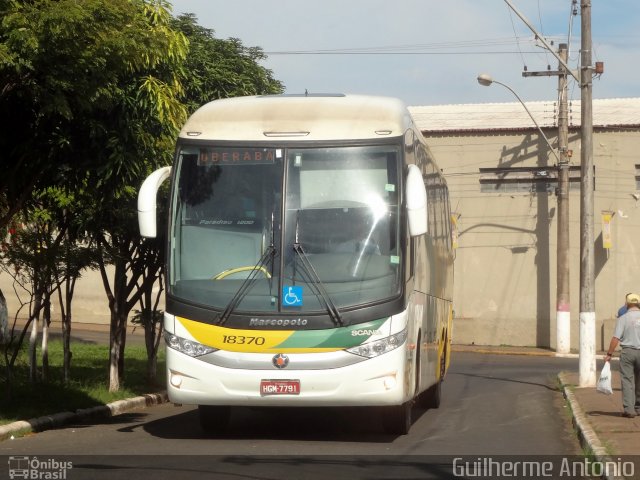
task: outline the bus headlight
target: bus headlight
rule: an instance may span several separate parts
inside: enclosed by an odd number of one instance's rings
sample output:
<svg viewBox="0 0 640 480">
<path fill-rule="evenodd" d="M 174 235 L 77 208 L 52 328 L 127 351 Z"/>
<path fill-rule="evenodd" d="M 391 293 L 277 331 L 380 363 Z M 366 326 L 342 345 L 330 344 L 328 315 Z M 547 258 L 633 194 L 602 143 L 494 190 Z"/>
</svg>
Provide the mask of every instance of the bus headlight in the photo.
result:
<svg viewBox="0 0 640 480">
<path fill-rule="evenodd" d="M 195 358 L 216 351 L 217 349 L 204 345 L 194 341 L 190 340 L 165 332 L 165 340 L 168 347 Z"/>
<path fill-rule="evenodd" d="M 397 348 L 404 344 L 407 338 L 407 330 L 405 329 L 400 332 L 376 341 L 359 345 L 359 346 L 346 349 L 347 352 L 364 357 L 371 358 L 384 354 Z"/>
</svg>

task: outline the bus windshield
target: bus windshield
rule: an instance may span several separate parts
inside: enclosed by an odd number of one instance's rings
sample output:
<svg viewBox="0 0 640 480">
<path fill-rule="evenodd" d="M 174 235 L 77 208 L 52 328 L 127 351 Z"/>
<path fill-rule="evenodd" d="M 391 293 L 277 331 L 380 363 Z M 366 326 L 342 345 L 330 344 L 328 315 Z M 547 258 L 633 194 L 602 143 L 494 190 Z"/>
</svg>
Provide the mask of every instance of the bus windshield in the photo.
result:
<svg viewBox="0 0 640 480">
<path fill-rule="evenodd" d="M 400 291 L 399 200 L 399 148 L 395 145 L 316 148 L 277 148 L 185 146 L 179 149 L 173 198 L 169 274 L 169 291 L 175 298 L 219 311 L 233 309 L 234 314 L 284 313 L 331 314 L 330 305 L 338 310 L 374 303 L 397 296 Z"/>
</svg>

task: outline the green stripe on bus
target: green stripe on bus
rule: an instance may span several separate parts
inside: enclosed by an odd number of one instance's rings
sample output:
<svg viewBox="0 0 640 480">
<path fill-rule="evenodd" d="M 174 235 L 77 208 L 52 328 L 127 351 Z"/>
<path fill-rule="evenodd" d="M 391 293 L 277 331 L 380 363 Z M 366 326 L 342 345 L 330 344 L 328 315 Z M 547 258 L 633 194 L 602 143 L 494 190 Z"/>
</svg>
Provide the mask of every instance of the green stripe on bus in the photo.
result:
<svg viewBox="0 0 640 480">
<path fill-rule="evenodd" d="M 362 344 L 378 331 L 388 319 L 385 318 L 351 326 L 325 330 L 303 331 L 295 331 L 285 340 L 273 348 L 307 348 L 311 347 L 322 348 L 350 348 Z M 355 331 L 368 333 L 354 335 Z"/>
</svg>

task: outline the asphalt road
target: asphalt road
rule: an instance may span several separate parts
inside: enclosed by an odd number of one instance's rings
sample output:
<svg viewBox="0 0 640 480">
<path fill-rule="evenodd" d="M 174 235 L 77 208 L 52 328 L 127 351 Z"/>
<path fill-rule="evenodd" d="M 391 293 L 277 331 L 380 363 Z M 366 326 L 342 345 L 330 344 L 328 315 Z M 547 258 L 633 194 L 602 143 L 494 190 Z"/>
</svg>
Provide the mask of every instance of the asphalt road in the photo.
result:
<svg viewBox="0 0 640 480">
<path fill-rule="evenodd" d="M 580 455 L 580 450 L 561 394 L 555 386 L 558 371 L 577 369 L 576 360 L 545 357 L 511 356 L 456 352 L 443 389 L 443 401 L 440 409 L 426 410 L 414 409 L 414 424 L 408 436 L 394 436 L 383 433 L 380 419 L 369 409 L 286 409 L 268 410 L 240 408 L 233 411 L 229 433 L 222 437 L 208 438 L 199 429 L 197 410 L 191 407 L 168 404 L 125 414 L 96 425 L 75 425 L 0 443 L 0 455 L 72 461 L 74 467 L 66 473 L 66 479 L 95 478 L 184 478 L 191 477 L 247 479 L 318 478 L 328 479 L 421 478 L 452 478 L 452 457 L 504 456 L 533 458 L 549 455 Z"/>
</svg>

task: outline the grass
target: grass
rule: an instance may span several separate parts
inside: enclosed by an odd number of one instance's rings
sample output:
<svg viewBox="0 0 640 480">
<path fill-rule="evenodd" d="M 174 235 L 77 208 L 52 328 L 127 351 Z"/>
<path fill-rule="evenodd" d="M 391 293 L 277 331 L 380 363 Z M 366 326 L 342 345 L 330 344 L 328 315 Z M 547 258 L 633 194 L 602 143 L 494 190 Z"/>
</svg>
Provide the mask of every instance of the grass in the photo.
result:
<svg viewBox="0 0 640 480">
<path fill-rule="evenodd" d="M 120 379 L 121 386 L 120 391 L 112 393 L 108 392 L 108 365 L 109 351 L 108 346 L 85 343 L 72 343 L 71 380 L 66 386 L 63 382 L 63 354 L 61 341 L 54 340 L 49 342 L 49 380 L 45 384 L 41 381 L 34 383 L 28 382 L 28 362 L 26 350 L 22 351 L 16 362 L 14 377 L 13 394 L 11 401 L 7 401 L 4 363 L 0 372 L 0 425 L 65 411 L 71 411 L 109 403 L 114 401 L 164 389 L 165 375 L 164 351 L 161 349 L 158 356 L 158 374 L 153 385 L 149 385 L 146 380 L 147 359 L 145 346 L 126 346 L 124 378 Z M 40 365 L 41 354 L 38 349 L 38 361 Z"/>
</svg>

